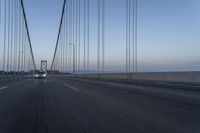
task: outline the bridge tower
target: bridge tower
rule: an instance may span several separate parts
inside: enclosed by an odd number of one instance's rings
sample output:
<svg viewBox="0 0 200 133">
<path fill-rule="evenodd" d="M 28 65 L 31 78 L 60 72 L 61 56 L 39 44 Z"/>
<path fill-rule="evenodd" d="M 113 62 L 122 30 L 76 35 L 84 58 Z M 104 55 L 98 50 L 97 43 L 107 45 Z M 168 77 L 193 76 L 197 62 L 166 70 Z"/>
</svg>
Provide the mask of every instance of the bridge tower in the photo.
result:
<svg viewBox="0 0 200 133">
<path fill-rule="evenodd" d="M 41 60 L 41 71 L 47 73 L 47 61 L 45 60 Z"/>
</svg>

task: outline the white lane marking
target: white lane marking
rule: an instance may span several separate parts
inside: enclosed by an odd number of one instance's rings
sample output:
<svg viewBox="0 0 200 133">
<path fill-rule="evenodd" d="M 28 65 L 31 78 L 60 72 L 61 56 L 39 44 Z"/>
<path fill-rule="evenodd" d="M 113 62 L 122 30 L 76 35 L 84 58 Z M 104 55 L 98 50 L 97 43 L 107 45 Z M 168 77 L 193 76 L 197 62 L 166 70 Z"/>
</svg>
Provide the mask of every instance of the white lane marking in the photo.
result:
<svg viewBox="0 0 200 133">
<path fill-rule="evenodd" d="M 64 84 L 67 88 L 68 87 L 76 91 L 80 91 L 80 90 L 66 83 Z"/>
<path fill-rule="evenodd" d="M 3 86 L 5 87 L 1 87 L 0 90 L 3 90 L 7 88 L 7 86 Z"/>
</svg>

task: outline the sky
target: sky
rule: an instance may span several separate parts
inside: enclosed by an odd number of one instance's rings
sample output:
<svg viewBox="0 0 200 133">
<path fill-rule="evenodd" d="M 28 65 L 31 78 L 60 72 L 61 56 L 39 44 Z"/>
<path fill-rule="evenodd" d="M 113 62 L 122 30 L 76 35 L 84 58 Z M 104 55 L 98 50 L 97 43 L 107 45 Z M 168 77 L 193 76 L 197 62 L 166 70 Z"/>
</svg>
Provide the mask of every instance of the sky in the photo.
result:
<svg viewBox="0 0 200 133">
<path fill-rule="evenodd" d="M 47 60 L 49 66 L 52 61 L 54 51 L 57 37 L 60 20 L 62 7 L 63 4 L 63 0 L 24 0 L 24 4 L 26 12 L 27 19 L 29 28 L 32 45 L 37 66 L 39 68 L 41 59 L 42 60 Z"/>
<path fill-rule="evenodd" d="M 200 59 L 199 61 L 200 53 L 200 16 L 199 18 L 200 10 L 200 0 L 138 0 L 138 71 L 200 71 Z M 58 31 L 62 8 L 63 0 L 24 0 L 25 7 L 30 35 L 37 67 L 40 65 L 40 60 L 48 60 L 48 67 L 51 64 L 55 47 Z M 125 9 L 125 0 L 106 0 L 106 67 L 108 71 L 120 71 L 124 70 L 125 62 Z M 96 10 L 95 3 L 96 0 L 91 0 L 91 22 L 91 33 L 95 32 L 96 18 L 95 13 L 92 11 Z M 94 66 L 96 57 L 95 56 L 95 51 L 93 50 L 91 57 L 91 66 Z M 96 45 L 96 39 L 94 33 L 91 39 L 91 45 Z"/>
</svg>

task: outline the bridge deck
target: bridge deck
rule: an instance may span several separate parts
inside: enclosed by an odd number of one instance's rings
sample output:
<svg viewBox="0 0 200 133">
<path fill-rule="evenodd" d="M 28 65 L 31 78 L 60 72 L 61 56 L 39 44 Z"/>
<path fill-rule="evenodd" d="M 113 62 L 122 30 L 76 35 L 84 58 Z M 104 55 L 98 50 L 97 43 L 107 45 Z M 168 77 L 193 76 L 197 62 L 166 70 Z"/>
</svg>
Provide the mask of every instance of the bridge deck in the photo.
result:
<svg viewBox="0 0 200 133">
<path fill-rule="evenodd" d="M 147 83 L 142 81 L 137 83 L 120 82 L 103 80 L 105 81 L 92 80 L 69 78 L 65 79 L 50 77 L 46 79 L 35 80 L 31 78 L 24 79 L 17 82 L 13 81 L 5 82 L 0 82 L 0 133 L 53 133 L 57 132 L 62 133 L 70 132 L 99 133 L 112 133 L 133 133 L 135 132 L 140 133 L 144 132 L 153 133 L 196 133 L 200 131 L 199 122 L 200 124 L 200 96 L 199 85 L 164 84 L 163 82 L 159 83 Z"/>
</svg>

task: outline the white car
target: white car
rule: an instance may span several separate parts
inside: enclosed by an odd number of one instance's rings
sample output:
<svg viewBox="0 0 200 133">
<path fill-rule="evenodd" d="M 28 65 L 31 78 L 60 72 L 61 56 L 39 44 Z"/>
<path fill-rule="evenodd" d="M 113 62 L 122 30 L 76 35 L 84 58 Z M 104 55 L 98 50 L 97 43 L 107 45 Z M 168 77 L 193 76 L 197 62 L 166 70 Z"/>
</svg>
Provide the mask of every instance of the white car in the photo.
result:
<svg viewBox="0 0 200 133">
<path fill-rule="evenodd" d="M 44 72 L 36 72 L 38 73 L 34 74 L 34 77 L 37 78 L 46 78 L 47 74 Z"/>
</svg>

